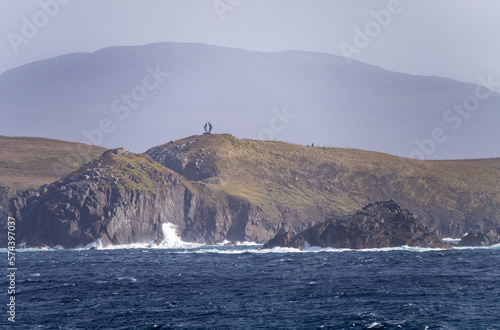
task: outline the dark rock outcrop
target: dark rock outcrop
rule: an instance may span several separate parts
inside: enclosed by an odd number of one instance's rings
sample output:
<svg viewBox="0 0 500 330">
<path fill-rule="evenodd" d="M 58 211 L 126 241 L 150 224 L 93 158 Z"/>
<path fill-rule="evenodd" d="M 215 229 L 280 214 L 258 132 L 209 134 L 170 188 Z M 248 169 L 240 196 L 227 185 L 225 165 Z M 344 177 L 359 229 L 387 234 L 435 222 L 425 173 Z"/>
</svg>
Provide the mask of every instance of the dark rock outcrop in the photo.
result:
<svg viewBox="0 0 500 330">
<path fill-rule="evenodd" d="M 277 222 L 263 216 L 258 207 L 242 199 L 219 192 L 208 191 L 204 183 L 191 181 L 154 161 L 148 155 L 128 153 L 119 148 L 106 152 L 95 160 L 64 178 L 37 190 L 27 190 L 10 201 L 10 209 L 17 221 L 16 235 L 18 244 L 25 243 L 27 247 L 52 247 L 58 245 L 68 248 L 83 246 L 98 240 L 104 245 L 138 243 L 146 243 L 163 240 L 162 224 L 169 223 L 176 225 L 178 234 L 184 241 L 212 244 L 226 240 L 264 242 L 270 239 L 277 230 Z M 300 215 L 282 218 L 279 214 L 279 219 L 301 229 Z M 5 237 L 0 237 L 0 245 L 6 245 Z M 6 217 L 1 218 L 2 226 Z"/>
<path fill-rule="evenodd" d="M 294 236 L 290 233 L 281 233 L 265 244 L 263 248 L 270 248 L 278 246 L 285 247 L 302 248 L 306 245 L 324 247 L 357 249 L 408 246 L 431 248 L 451 248 L 409 211 L 402 208 L 392 200 L 368 205 L 354 215 L 339 219 L 333 219 L 316 225 Z"/>
<path fill-rule="evenodd" d="M 184 212 L 190 212 L 189 207 L 185 209 L 176 205 L 183 205 L 185 198 L 195 193 L 183 184 L 182 178 L 167 169 L 155 169 L 156 163 L 145 157 L 129 154 L 120 149 L 108 151 L 87 166 L 63 179 L 34 191 L 27 191 L 11 200 L 11 208 L 17 220 L 17 237 L 29 246 L 48 246 L 61 245 L 68 248 L 84 246 L 99 239 L 103 244 L 123 244 L 139 242 L 148 242 L 157 238 L 163 238 L 162 225 L 165 219 L 184 230 Z"/>
<path fill-rule="evenodd" d="M 500 227 L 496 229 L 475 230 L 470 232 L 465 236 L 462 239 L 458 244 L 458 246 L 489 246 L 494 245 L 500 243 Z"/>
<path fill-rule="evenodd" d="M 220 172 L 215 165 L 214 158 L 215 156 L 211 153 L 206 153 L 201 149 L 192 148 L 192 145 L 196 143 L 197 139 L 194 138 L 181 144 L 177 144 L 174 146 L 169 146 L 172 148 L 166 148 L 165 145 L 152 148 L 145 153 L 150 156 L 159 163 L 177 172 L 189 180 L 200 181 L 215 177 L 220 174 Z"/>
</svg>

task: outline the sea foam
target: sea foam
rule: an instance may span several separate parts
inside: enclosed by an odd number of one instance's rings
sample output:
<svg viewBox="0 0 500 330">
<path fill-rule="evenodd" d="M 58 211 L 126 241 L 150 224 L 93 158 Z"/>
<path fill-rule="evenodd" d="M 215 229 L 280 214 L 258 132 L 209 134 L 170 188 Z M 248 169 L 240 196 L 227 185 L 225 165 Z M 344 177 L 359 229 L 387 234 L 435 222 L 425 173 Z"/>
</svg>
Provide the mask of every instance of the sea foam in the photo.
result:
<svg viewBox="0 0 500 330">
<path fill-rule="evenodd" d="M 158 245 L 155 244 L 155 240 L 145 243 L 140 243 L 124 244 L 107 246 L 103 247 L 99 242 L 95 243 L 91 243 L 90 246 L 86 246 L 85 249 L 95 246 L 100 250 L 102 249 L 106 250 L 125 249 L 145 249 L 149 248 L 162 249 L 190 249 L 197 248 L 201 246 L 201 244 L 195 243 L 186 242 L 181 239 L 177 232 L 177 225 L 167 222 L 162 224 L 162 230 L 164 238 Z"/>
<path fill-rule="evenodd" d="M 195 243 L 186 242 L 181 239 L 177 232 L 177 225 L 170 223 L 162 223 L 162 229 L 164 237 L 161 243 L 156 248 L 177 249 L 187 249 L 196 248 L 201 246 L 201 244 Z M 155 247 L 154 243 L 152 247 Z"/>
</svg>

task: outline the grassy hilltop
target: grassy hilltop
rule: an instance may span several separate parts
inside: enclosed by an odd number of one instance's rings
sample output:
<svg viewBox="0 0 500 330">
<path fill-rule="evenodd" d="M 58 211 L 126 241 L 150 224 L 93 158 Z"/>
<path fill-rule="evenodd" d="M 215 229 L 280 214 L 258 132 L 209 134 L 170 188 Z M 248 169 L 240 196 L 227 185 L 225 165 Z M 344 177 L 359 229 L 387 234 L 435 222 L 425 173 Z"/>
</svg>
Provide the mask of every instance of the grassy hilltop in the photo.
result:
<svg viewBox="0 0 500 330">
<path fill-rule="evenodd" d="M 15 192 L 24 189 L 35 188 L 54 181 L 62 177 L 103 153 L 107 149 L 100 147 L 51 139 L 28 137 L 12 137 L 0 136 L 0 201 L 7 196 L 11 197 Z"/>
<path fill-rule="evenodd" d="M 310 147 L 279 142 L 240 140 L 228 134 L 216 134 L 190 137 L 150 149 L 147 153 L 157 160 L 190 179 L 201 179 L 211 191 L 224 193 L 244 200 L 261 208 L 263 213 L 271 218 L 277 217 L 279 212 L 287 209 L 306 214 L 313 208 L 320 208 L 324 214 L 337 215 L 351 213 L 372 202 L 392 199 L 416 213 L 432 228 L 444 235 L 458 234 L 470 227 L 480 227 L 498 224 L 500 219 L 500 159 L 427 161 L 413 160 L 381 153 L 349 149 Z"/>
</svg>

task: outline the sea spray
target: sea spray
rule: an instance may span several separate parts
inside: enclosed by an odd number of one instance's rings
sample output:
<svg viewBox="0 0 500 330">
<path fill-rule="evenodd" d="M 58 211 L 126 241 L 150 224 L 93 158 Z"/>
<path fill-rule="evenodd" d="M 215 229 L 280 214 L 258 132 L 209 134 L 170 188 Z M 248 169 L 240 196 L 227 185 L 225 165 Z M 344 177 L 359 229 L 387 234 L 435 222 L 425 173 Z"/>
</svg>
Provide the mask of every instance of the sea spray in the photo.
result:
<svg viewBox="0 0 500 330">
<path fill-rule="evenodd" d="M 177 227 L 174 223 L 162 223 L 162 229 L 164 237 L 163 241 L 159 244 L 158 248 L 176 249 L 183 249 L 196 248 L 202 245 L 195 243 L 184 242 L 180 237 L 177 232 Z"/>
<path fill-rule="evenodd" d="M 186 242 L 182 241 L 180 237 L 177 232 L 177 225 L 168 222 L 162 224 L 162 230 L 164 238 L 157 246 L 155 243 L 155 239 L 145 243 L 135 243 L 103 246 L 100 240 L 93 242 L 82 248 L 77 248 L 77 250 L 88 250 L 92 248 L 96 248 L 98 250 L 108 250 L 131 249 L 146 249 L 150 248 L 163 249 L 190 249 L 197 248 L 201 246 L 201 244 Z"/>
</svg>

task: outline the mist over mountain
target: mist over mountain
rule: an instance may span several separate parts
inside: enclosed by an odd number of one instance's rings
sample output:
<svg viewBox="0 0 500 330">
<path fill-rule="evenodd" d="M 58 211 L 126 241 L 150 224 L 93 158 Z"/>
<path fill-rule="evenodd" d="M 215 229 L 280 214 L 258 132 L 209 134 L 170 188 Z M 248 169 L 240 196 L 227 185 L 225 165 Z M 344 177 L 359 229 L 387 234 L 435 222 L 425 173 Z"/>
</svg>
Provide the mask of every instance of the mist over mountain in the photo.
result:
<svg viewBox="0 0 500 330">
<path fill-rule="evenodd" d="M 331 55 L 300 51 L 265 53 L 199 44 L 177 43 L 159 43 L 142 46 L 110 47 L 91 53 L 76 53 L 31 63 L 0 74 L 0 134 L 11 136 L 39 136 L 100 145 L 108 148 L 122 146 L 134 152 L 143 152 L 152 146 L 193 134 L 201 133 L 205 122 L 210 120 L 216 133 L 227 132 L 243 138 L 274 139 L 303 144 L 359 148 L 404 156 L 423 157 L 430 159 L 447 158 L 475 158 L 499 156 L 498 142 L 500 133 L 496 127 L 500 119 L 500 97 L 484 88 L 444 78 L 415 76 L 387 71 L 373 66 Z"/>
</svg>

